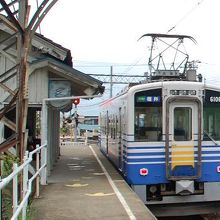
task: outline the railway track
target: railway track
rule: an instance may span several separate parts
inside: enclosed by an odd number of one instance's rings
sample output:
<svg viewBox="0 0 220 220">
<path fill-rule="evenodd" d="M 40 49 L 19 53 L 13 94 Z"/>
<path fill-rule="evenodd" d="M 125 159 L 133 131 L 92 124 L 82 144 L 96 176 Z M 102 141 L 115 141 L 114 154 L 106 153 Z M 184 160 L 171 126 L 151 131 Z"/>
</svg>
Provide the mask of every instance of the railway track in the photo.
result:
<svg viewBox="0 0 220 220">
<path fill-rule="evenodd" d="M 193 215 L 191 216 L 177 216 L 173 217 L 175 216 L 160 217 L 159 216 L 158 220 L 204 220 L 204 218 L 202 216 L 198 215 Z"/>
<path fill-rule="evenodd" d="M 220 215 L 218 214 L 211 214 L 207 215 L 200 215 L 184 216 L 171 216 L 163 217 L 159 217 L 158 220 L 220 220 Z"/>
<path fill-rule="evenodd" d="M 208 202 L 204 203 L 191 203 L 183 204 L 157 205 L 147 206 L 151 211 L 158 219 L 159 220 L 220 220 L 220 211 L 219 213 L 220 202 Z"/>
</svg>

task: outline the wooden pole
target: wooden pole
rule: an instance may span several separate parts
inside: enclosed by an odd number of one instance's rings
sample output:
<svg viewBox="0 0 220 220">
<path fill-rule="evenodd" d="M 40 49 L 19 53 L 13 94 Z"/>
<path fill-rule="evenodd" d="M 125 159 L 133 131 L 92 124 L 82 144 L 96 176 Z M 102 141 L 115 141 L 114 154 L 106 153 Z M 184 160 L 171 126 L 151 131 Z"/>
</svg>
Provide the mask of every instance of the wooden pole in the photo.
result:
<svg viewBox="0 0 220 220">
<path fill-rule="evenodd" d="M 18 84 L 19 92 L 17 102 L 17 129 L 16 133 L 18 134 L 17 139 L 18 139 L 17 150 L 17 154 L 19 157 L 21 162 L 23 160 L 24 156 L 25 148 L 24 150 L 25 143 L 25 139 L 26 123 L 27 119 L 28 99 L 28 63 L 27 61 L 31 43 L 31 40 L 29 36 L 30 35 L 29 31 L 27 31 L 29 12 L 30 7 L 28 5 L 28 0 L 21 0 L 19 3 L 19 22 L 23 31 L 19 36 L 17 45 L 18 49 L 18 63 L 20 64 L 18 68 Z"/>
</svg>

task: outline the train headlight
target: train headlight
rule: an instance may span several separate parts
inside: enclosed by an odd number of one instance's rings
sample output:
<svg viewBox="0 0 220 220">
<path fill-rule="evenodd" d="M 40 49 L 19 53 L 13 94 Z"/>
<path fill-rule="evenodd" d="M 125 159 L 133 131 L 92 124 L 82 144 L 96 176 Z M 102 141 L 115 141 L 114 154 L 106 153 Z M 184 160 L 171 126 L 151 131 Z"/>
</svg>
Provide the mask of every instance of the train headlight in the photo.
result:
<svg viewBox="0 0 220 220">
<path fill-rule="evenodd" d="M 148 175 L 148 169 L 144 168 L 141 168 L 140 171 L 140 175 L 143 176 L 144 176 Z"/>
<path fill-rule="evenodd" d="M 157 190 L 157 186 L 153 185 L 151 186 L 150 186 L 149 190 L 153 195 Z"/>
<path fill-rule="evenodd" d="M 217 172 L 220 173 L 220 166 L 217 166 Z"/>
</svg>

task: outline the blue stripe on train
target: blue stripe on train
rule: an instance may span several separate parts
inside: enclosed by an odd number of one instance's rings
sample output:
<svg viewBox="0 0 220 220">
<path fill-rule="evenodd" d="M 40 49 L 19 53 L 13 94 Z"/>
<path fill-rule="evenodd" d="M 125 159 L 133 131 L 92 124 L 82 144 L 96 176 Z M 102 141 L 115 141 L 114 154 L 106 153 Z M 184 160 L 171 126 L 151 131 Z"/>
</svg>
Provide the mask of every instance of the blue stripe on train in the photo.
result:
<svg viewBox="0 0 220 220">
<path fill-rule="evenodd" d="M 165 162 L 165 157 L 163 158 L 146 158 L 148 159 L 140 158 L 136 158 L 132 159 L 128 158 L 127 159 L 128 164 L 130 162 Z"/>
<path fill-rule="evenodd" d="M 127 162 L 156 162 L 154 163 L 158 162 L 165 161 L 165 155 L 161 156 L 162 155 L 154 155 L 154 158 L 131 158 L 124 156 L 125 159 L 126 157 Z M 202 156 L 202 162 L 217 162 L 219 161 L 220 163 L 220 156 L 213 156 L 209 157 L 205 156 Z M 199 157 L 195 156 L 197 157 L 194 157 L 195 162 L 197 162 L 197 158 Z M 171 162 L 171 157 L 170 160 Z"/>
<path fill-rule="evenodd" d="M 165 157 L 165 152 L 146 152 L 148 153 L 145 152 L 143 153 L 127 153 L 127 156 L 155 156 L 160 155 L 158 156 L 164 155 Z"/>
<path fill-rule="evenodd" d="M 157 154 L 153 154 L 152 153 L 148 154 L 133 154 L 123 155 L 127 162 L 160 162 L 165 161 L 165 155 L 161 153 Z M 219 156 L 211 155 L 213 156 L 208 156 L 210 154 L 206 155 L 206 156 L 202 155 L 202 162 L 220 162 L 220 154 Z M 194 156 L 195 162 L 199 161 L 198 160 L 198 156 Z M 139 158 L 139 157 L 143 157 L 144 158 Z M 171 158 L 170 159 L 171 161 Z"/>
<path fill-rule="evenodd" d="M 150 150 L 159 149 L 163 150 L 164 147 L 137 147 L 139 146 L 134 147 L 130 147 L 126 148 L 123 144 L 123 156 L 124 160 L 123 165 L 123 170 L 126 178 L 130 184 L 151 184 L 164 183 L 168 182 L 166 178 L 165 167 L 165 158 L 127 158 L 127 156 L 162 156 L 166 154 L 164 152 L 130 153 L 126 153 L 126 149 L 129 150 L 152 149 Z M 215 154 L 220 154 L 220 152 L 216 146 L 203 146 L 203 148 L 210 148 L 210 150 L 215 149 L 215 151 L 202 151 L 202 155 L 207 154 L 206 156 L 202 156 L 202 160 L 208 160 L 209 162 L 202 162 L 202 177 L 197 181 L 212 182 L 220 182 L 220 173 L 217 172 L 217 167 L 220 166 L 220 162 L 216 162 L 213 160 L 220 160 L 220 156 L 216 156 Z M 141 176 L 139 173 L 141 168 L 146 168 L 149 170 L 149 174 L 146 176 Z M 149 162 L 160 162 L 160 164 L 127 164 L 130 162 L 136 162 L 140 163 Z M 215 156 L 207 156 L 212 154 Z M 124 162 L 127 161 L 128 163 Z"/>
<path fill-rule="evenodd" d="M 165 164 L 126 164 L 126 178 L 129 183 L 130 184 L 139 185 L 156 184 L 163 183 L 167 183 L 168 181 L 166 177 L 166 168 Z M 220 174 L 217 170 L 217 167 L 220 166 L 220 162 L 216 163 L 212 162 L 214 163 L 203 163 L 201 169 L 202 167 L 202 176 L 196 181 L 203 182 L 220 182 Z M 140 169 L 141 169 L 144 168 L 148 169 L 148 175 L 146 176 L 141 176 L 140 173 Z"/>
<path fill-rule="evenodd" d="M 139 146 L 135 147 L 131 146 L 133 147 L 128 147 L 127 149 L 132 150 L 136 150 L 140 149 L 138 150 L 142 149 L 140 150 L 144 149 L 142 150 L 147 149 L 152 149 L 150 150 L 157 149 L 165 149 L 165 146 L 152 146 L 148 147 L 150 146 L 144 147 L 137 147 Z"/>
</svg>

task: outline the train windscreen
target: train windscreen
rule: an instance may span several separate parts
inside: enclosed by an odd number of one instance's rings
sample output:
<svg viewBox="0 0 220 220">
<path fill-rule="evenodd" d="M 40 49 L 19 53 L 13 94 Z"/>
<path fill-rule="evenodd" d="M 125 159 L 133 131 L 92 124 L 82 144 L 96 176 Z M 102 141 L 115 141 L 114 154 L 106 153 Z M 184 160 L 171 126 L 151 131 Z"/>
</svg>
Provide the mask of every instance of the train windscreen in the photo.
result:
<svg viewBox="0 0 220 220">
<path fill-rule="evenodd" d="M 135 95 L 135 111 L 134 118 L 134 133 L 135 141 L 160 141 L 162 138 L 162 90 L 160 89 L 157 89 L 153 90 L 149 90 L 137 92 Z"/>
<path fill-rule="evenodd" d="M 174 140 L 177 141 L 190 141 L 192 138 L 192 109 L 189 107 L 176 107 L 174 110 Z"/>
</svg>

